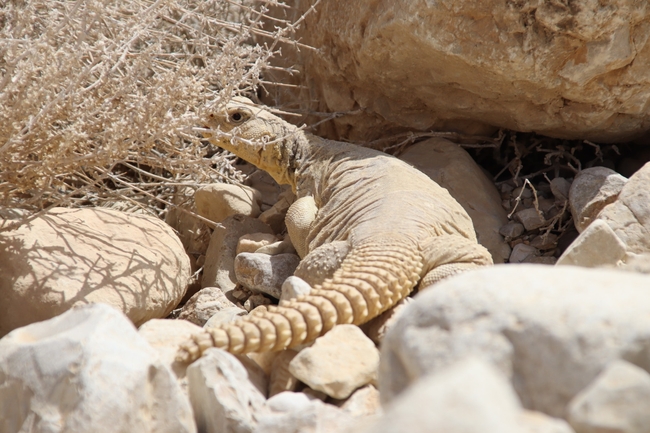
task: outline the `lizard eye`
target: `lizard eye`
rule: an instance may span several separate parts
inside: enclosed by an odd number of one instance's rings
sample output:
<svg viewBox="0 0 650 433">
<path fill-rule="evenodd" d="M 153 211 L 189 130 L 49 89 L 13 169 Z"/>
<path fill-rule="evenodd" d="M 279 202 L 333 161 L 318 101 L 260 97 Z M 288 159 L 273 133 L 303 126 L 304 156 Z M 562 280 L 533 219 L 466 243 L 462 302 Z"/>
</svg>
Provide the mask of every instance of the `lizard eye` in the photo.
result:
<svg viewBox="0 0 650 433">
<path fill-rule="evenodd" d="M 247 120 L 248 116 L 246 113 L 239 111 L 235 111 L 230 114 L 229 119 L 230 123 L 238 124 L 242 123 L 246 120 Z"/>
</svg>

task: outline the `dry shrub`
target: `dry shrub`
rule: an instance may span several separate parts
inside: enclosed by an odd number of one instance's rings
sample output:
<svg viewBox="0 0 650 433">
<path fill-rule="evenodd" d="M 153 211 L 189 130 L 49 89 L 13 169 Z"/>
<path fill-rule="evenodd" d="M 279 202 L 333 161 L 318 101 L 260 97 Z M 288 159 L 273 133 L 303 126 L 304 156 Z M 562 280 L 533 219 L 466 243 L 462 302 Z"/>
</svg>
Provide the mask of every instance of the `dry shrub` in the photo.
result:
<svg viewBox="0 0 650 433">
<path fill-rule="evenodd" d="M 198 138 L 192 127 L 199 126 L 203 113 L 235 94 L 255 94 L 270 57 L 276 54 L 278 41 L 290 42 L 293 23 L 275 20 L 273 33 L 262 29 L 268 7 L 287 7 L 277 0 L 98 0 L 72 1 L 30 0 L 11 1 L 0 7 L 0 206 L 36 210 L 57 206 L 99 205 L 120 198 L 136 203 L 155 213 L 161 213 L 177 192 L 209 182 L 237 180 L 226 158 Z"/>
</svg>

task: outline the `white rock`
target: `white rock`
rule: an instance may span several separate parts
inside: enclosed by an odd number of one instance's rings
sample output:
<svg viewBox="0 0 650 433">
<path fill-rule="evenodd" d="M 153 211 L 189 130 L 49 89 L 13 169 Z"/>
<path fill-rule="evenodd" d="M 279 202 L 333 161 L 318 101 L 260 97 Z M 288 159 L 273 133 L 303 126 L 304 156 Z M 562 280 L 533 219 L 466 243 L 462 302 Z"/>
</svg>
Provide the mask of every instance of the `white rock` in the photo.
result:
<svg viewBox="0 0 650 433">
<path fill-rule="evenodd" d="M 481 433 L 488 432 L 513 433 L 522 431 L 518 428 L 519 402 L 507 379 L 498 371 L 486 362 L 469 358 L 433 374 L 421 378 L 388 406 L 384 415 L 362 433 L 389 433 L 398 432 L 421 433 L 435 432 L 456 433 Z"/>
<path fill-rule="evenodd" d="M 356 417 L 381 414 L 382 412 L 381 404 L 378 390 L 372 385 L 368 385 L 355 391 L 340 407 L 347 412 Z"/>
<path fill-rule="evenodd" d="M 255 233 L 251 234 L 246 234 L 240 237 L 236 250 L 236 255 L 244 252 L 253 253 L 263 247 L 274 243 L 278 240 L 276 236 L 272 234 L 268 233 Z"/>
<path fill-rule="evenodd" d="M 256 217 L 260 215 L 261 194 L 257 191 L 249 186 L 218 183 L 205 186 L 197 190 L 194 196 L 195 204 L 199 215 L 218 223 L 233 215 L 243 215 L 251 217 Z"/>
<path fill-rule="evenodd" d="M 374 344 L 359 328 L 353 325 L 338 325 L 323 336 L 316 339 L 313 345 L 304 349 L 290 362 L 289 371 L 297 378 L 313 389 L 324 392 L 331 397 L 339 399 L 347 398 L 356 389 L 371 382 L 375 379 L 379 362 L 379 353 Z"/>
<path fill-rule="evenodd" d="M 298 352 L 291 349 L 287 349 L 278 353 L 272 363 L 269 384 L 269 396 L 273 396 L 281 393 L 285 391 L 294 391 L 299 383 L 298 379 L 292 375 L 289 369 L 290 362 L 294 359 Z"/>
<path fill-rule="evenodd" d="M 233 302 L 226 298 L 222 290 L 217 287 L 205 287 L 193 295 L 182 308 L 178 319 L 187 320 L 199 326 L 204 326 L 209 319 L 220 311 L 232 308 L 238 308 Z"/>
<path fill-rule="evenodd" d="M 581 171 L 577 174 L 571 186 L 569 195 L 570 209 L 576 229 L 581 233 L 595 219 L 600 211 L 607 205 L 615 201 L 623 187 L 627 181 L 627 179 L 613 170 L 603 167 L 592 167 Z"/>
<path fill-rule="evenodd" d="M 308 295 L 311 291 L 312 288 L 309 284 L 299 277 L 291 275 L 283 283 L 281 287 L 281 293 L 280 300 L 290 300 L 302 295 Z"/>
<path fill-rule="evenodd" d="M 238 241 L 243 235 L 251 233 L 272 233 L 271 228 L 267 225 L 256 219 L 241 215 L 236 215 L 223 220 L 220 226 L 216 227 L 211 237 L 208 249 L 206 253 L 203 275 L 201 283 L 201 287 L 218 287 L 227 295 L 235 288 L 237 281 L 234 270 L 234 263 Z"/>
<path fill-rule="evenodd" d="M 568 420 L 577 433 L 608 433 L 612 432 L 631 433 L 643 433 L 650 432 L 650 374 L 641 368 L 622 360 L 613 362 L 585 389 L 578 394 L 571 402 L 568 409 Z"/>
<path fill-rule="evenodd" d="M 451 194 L 467 212 L 472 220 L 477 234 L 478 242 L 489 250 L 495 263 L 502 263 L 506 261 L 509 255 L 510 249 L 499 232 L 500 227 L 508 222 L 506 213 L 501 204 L 500 196 L 493 182 L 462 147 L 444 138 L 432 138 L 410 146 L 399 158 L 421 170 Z"/>
<path fill-rule="evenodd" d="M 267 401 L 267 407 L 275 412 L 295 412 L 300 411 L 308 407 L 311 401 L 304 393 L 285 391 L 271 397 Z"/>
<path fill-rule="evenodd" d="M 174 372 L 182 388 L 187 391 L 187 383 L 184 379 L 187 366 L 185 363 L 180 363 L 176 362 L 176 358 L 180 345 L 185 342 L 193 335 L 200 332 L 202 328 L 186 320 L 152 319 L 144 324 L 138 329 L 138 333 L 142 336 L 157 353 L 161 362 Z"/>
<path fill-rule="evenodd" d="M 208 349 L 201 358 L 188 367 L 187 374 L 189 384 L 190 398 L 199 432 L 211 433 L 232 432 L 251 432 L 256 431 L 255 414 L 264 407 L 265 398 L 255 386 L 249 381 L 246 369 L 234 356 L 220 349 Z"/>
<path fill-rule="evenodd" d="M 573 429 L 564 419 L 550 417 L 544 413 L 524 410 L 519 417 L 519 422 L 522 433 L 575 433 Z"/>
<path fill-rule="evenodd" d="M 256 433 L 314 433 L 337 432 L 346 432 L 355 420 L 346 412 L 332 405 L 324 403 L 318 399 L 310 400 L 304 393 L 292 393 L 287 391 L 270 398 L 267 403 L 267 410 L 259 412 Z"/>
<path fill-rule="evenodd" d="M 179 239 L 165 223 L 154 217 L 122 213 L 104 208 L 67 209 L 56 208 L 14 230 L 0 232 L 0 301 L 3 311 L 0 315 L 0 337 L 15 328 L 54 317 L 76 305 L 91 303 L 104 303 L 112 305 L 124 312 L 138 326 L 151 318 L 166 317 L 179 302 L 187 289 L 190 276 L 190 262 Z"/>
<path fill-rule="evenodd" d="M 380 315 L 361 325 L 360 328 L 375 344 L 379 345 L 383 339 L 388 329 L 393 326 L 399 316 L 404 312 L 405 308 L 413 299 L 412 297 L 406 297 Z"/>
<path fill-rule="evenodd" d="M 626 246 L 628 252 L 639 254 L 650 252 L 650 163 L 646 163 L 643 167 L 634 174 L 623 187 L 615 202 L 604 207 L 597 218 L 606 222 Z"/>
<path fill-rule="evenodd" d="M 246 355 L 236 355 L 237 358 L 247 371 L 248 379 L 258 390 L 265 398 L 268 396 L 269 386 L 269 378 L 266 373 L 257 362 Z"/>
<path fill-rule="evenodd" d="M 557 261 L 556 265 L 570 265 L 586 267 L 600 267 L 608 265 L 616 266 L 620 260 L 624 259 L 626 255 L 626 246 L 605 221 L 597 219 L 586 228 L 571 244 L 564 252 Z"/>
<path fill-rule="evenodd" d="M 102 304 L 93 304 L 73 309 L 52 319 L 14 330 L 0 341 L 0 432 L 102 432 L 130 431 L 159 433 L 196 432 L 189 403 L 176 382 L 173 374 L 160 362 L 156 353 L 138 333 L 126 317 L 112 307 Z"/>
<path fill-rule="evenodd" d="M 204 325 L 204 328 L 216 327 L 224 324 L 231 323 L 241 317 L 247 314 L 247 311 L 241 308 L 237 307 L 231 307 L 219 311 L 212 316 L 210 318 Z"/>
<path fill-rule="evenodd" d="M 258 253 L 241 253 L 236 256 L 234 264 L 235 274 L 239 283 L 248 288 L 254 291 L 265 293 L 277 299 L 281 298 L 282 292 L 282 285 L 287 278 L 292 275 L 300 262 L 300 258 L 294 254 L 281 254 L 272 256 Z"/>
<path fill-rule="evenodd" d="M 590 269 L 566 266 L 554 267 L 535 265 L 504 265 L 467 272 L 438 283 L 434 289 L 419 293 L 387 334 L 382 344 L 382 360 L 379 377 L 379 387 L 383 401 L 390 401 L 418 378 L 442 368 L 469 355 L 477 356 L 490 361 L 512 380 L 513 385 L 525 407 L 557 417 L 564 416 L 567 403 L 591 382 L 614 359 L 634 357 L 640 363 L 650 364 L 650 317 L 646 308 L 650 304 L 649 277 L 616 270 Z"/>
</svg>

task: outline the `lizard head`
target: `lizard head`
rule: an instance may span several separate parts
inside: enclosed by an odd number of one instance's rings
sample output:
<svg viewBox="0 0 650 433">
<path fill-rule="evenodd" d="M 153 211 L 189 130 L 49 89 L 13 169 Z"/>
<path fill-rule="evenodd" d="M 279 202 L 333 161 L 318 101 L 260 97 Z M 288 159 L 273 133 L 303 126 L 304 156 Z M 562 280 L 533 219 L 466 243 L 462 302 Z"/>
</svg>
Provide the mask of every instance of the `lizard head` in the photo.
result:
<svg viewBox="0 0 650 433">
<path fill-rule="evenodd" d="M 202 133 L 211 143 L 231 152 L 261 169 L 266 171 L 280 183 L 292 183 L 289 171 L 291 152 L 287 147 L 287 138 L 296 133 L 296 128 L 284 121 L 267 110 L 258 106 L 248 99 L 243 97 L 235 97 L 221 109 L 214 113 L 209 114 L 206 122 L 209 129 L 217 130 L 225 134 Z"/>
</svg>

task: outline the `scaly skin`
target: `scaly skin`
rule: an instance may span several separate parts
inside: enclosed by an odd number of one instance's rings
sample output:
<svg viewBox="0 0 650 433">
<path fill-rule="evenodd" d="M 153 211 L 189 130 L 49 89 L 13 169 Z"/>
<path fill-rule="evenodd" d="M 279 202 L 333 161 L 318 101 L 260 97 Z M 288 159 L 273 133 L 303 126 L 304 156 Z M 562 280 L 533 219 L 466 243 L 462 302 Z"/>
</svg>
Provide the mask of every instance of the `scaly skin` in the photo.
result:
<svg viewBox="0 0 650 433">
<path fill-rule="evenodd" d="M 234 354 L 281 350 L 312 341 L 338 324 L 361 324 L 379 315 L 407 296 L 421 280 L 426 286 L 457 272 L 493 263 L 489 252 L 477 243 L 472 223 L 465 211 L 446 191 L 416 169 L 386 154 L 350 144 L 323 139 L 304 132 L 244 98 L 235 98 L 221 111 L 210 116 L 209 127 L 232 135 L 223 139 L 221 135 L 209 137 L 212 142 L 266 171 L 279 183 L 291 185 L 298 199 L 287 215 L 289 234 L 303 259 L 296 273 L 313 287 L 310 294 L 269 307 L 267 311 L 247 316 L 232 324 L 205 330 L 183 345 L 178 360 L 191 363 L 210 347 L 220 347 Z"/>
</svg>

